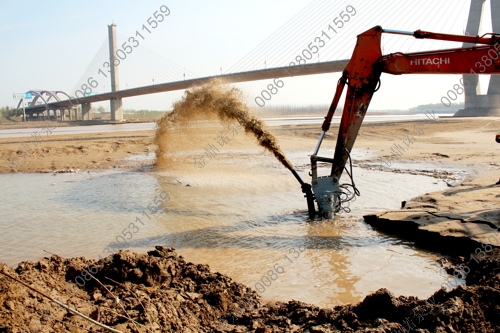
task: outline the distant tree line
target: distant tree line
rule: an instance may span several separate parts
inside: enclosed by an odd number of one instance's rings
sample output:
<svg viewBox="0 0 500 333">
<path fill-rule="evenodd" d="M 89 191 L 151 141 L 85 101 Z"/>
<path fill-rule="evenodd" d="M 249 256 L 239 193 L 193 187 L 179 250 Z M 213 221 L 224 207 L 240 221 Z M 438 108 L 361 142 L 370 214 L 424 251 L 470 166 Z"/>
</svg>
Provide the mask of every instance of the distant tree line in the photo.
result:
<svg viewBox="0 0 500 333">
<path fill-rule="evenodd" d="M 165 111 L 153 110 L 143 109 L 139 110 L 131 109 L 125 109 L 123 110 L 124 114 L 133 115 L 154 116 L 162 115 L 164 113 L 168 111 Z M 95 113 L 99 114 L 110 113 L 110 111 L 104 107 L 102 106 L 97 107 L 99 108 L 92 108 L 94 112 Z"/>
<path fill-rule="evenodd" d="M 315 105 L 291 105 L 278 105 L 259 107 L 251 107 L 250 109 L 254 114 L 261 115 L 290 115 L 313 114 L 326 115 L 330 105 L 326 105 L 321 104 Z M 339 109 L 342 109 L 342 106 L 339 106 Z"/>
<path fill-rule="evenodd" d="M 9 107 L 10 106 L 6 106 L 4 107 L 0 107 L 0 119 L 1 121 L 8 120 L 12 120 L 9 118 L 16 116 L 22 115 L 22 109 L 18 109 Z"/>
<path fill-rule="evenodd" d="M 256 106 L 251 106 L 250 109 L 253 113 L 261 116 L 264 115 L 319 115 L 323 116 L 326 115 L 330 105 L 326 104 L 298 105 L 286 104 L 284 105 L 276 105 L 260 107 Z M 447 107 L 440 103 L 419 105 L 407 110 L 386 110 L 386 111 L 406 113 L 422 113 L 428 110 L 432 110 L 440 112 L 454 112 L 464 107 L 464 102 L 460 103 L 455 103 Z M 158 117 L 171 110 L 153 110 L 143 109 L 139 110 L 131 109 L 125 109 L 124 114 L 136 116 L 153 117 Z M 0 107 L 0 121 L 12 121 L 11 117 L 22 115 L 22 109 L 18 109 L 7 106 Z M 97 109 L 93 108 L 95 113 L 110 113 L 104 106 L 99 106 Z M 340 115 L 344 106 L 340 105 L 337 108 L 336 115 Z M 81 107 L 78 105 L 78 111 L 81 111 Z M 380 111 L 384 110 L 376 110 Z"/>
<path fill-rule="evenodd" d="M 124 109 L 124 114 L 128 114 L 140 116 L 158 116 L 168 111 L 165 110 L 163 111 L 155 110 L 151 110 L 143 109 L 139 110 L 131 109 Z"/>
<path fill-rule="evenodd" d="M 276 105 L 260 107 L 254 106 L 250 106 L 250 111 L 260 116 L 265 115 L 306 115 L 311 114 L 326 115 L 330 106 L 325 104 L 309 105 L 289 105 Z M 455 103 L 447 107 L 440 103 L 419 105 L 415 107 L 408 109 L 380 110 L 371 110 L 371 112 L 377 112 L 400 113 L 404 114 L 423 113 L 428 110 L 432 110 L 444 113 L 453 113 L 462 108 L 464 108 L 464 102 L 459 103 Z M 339 105 L 336 111 L 336 115 L 340 115 L 343 109 L 343 105 Z"/>
<path fill-rule="evenodd" d="M 413 112 L 424 112 L 428 110 L 431 110 L 443 112 L 449 111 L 450 112 L 454 112 L 460 109 L 464 108 L 464 104 L 465 103 L 462 102 L 458 103 L 452 103 L 452 105 L 448 106 L 443 105 L 442 103 L 428 104 L 419 105 L 415 107 L 409 109 L 408 111 Z"/>
</svg>

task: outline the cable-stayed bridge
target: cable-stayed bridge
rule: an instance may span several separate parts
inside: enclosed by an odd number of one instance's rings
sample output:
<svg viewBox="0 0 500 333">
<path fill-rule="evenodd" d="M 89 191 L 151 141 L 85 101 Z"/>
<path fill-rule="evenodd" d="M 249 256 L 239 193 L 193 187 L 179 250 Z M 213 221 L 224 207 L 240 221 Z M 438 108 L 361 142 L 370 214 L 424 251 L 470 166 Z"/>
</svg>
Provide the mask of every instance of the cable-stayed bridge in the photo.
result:
<svg viewBox="0 0 500 333">
<path fill-rule="evenodd" d="M 59 115 L 63 121 L 68 113 L 76 111 L 76 106 L 81 105 L 81 119 L 92 119 L 91 103 L 110 100 L 111 120 L 123 121 L 122 98 L 186 89 L 206 82 L 215 77 L 231 83 L 339 72 L 345 68 L 356 41 L 356 35 L 376 25 L 395 29 L 412 31 L 420 28 L 430 31 L 475 35 L 479 33 L 485 0 L 458 1 L 454 0 L 432 1 L 408 1 L 388 0 L 381 3 L 365 0 L 354 0 L 344 4 L 327 0 L 314 0 L 223 74 L 212 76 L 200 77 L 148 50 L 141 45 L 141 34 L 131 37 L 118 34 L 115 25 L 108 26 L 108 36 L 79 81 L 72 95 L 62 91 L 33 90 L 34 100 L 25 109 L 27 119 L 41 119 L 37 116 Z M 461 47 L 455 43 L 440 41 L 425 41 L 391 36 L 384 38 L 384 53 L 421 51 Z M 491 80 L 488 95 L 477 95 L 478 80 L 467 76 L 470 88 L 466 91 L 466 101 L 475 101 L 468 107 L 475 107 L 480 99 L 491 101 L 490 95 L 499 94 L 498 84 Z M 493 30 L 500 31 L 500 23 L 495 18 L 500 16 L 500 0 L 490 0 Z M 133 56 L 142 62 L 130 61 Z M 458 32 L 457 27 L 461 22 L 463 27 Z"/>
<path fill-rule="evenodd" d="M 87 96 L 85 98 L 85 103 L 90 103 L 143 95 L 178 90 L 183 90 L 198 85 L 206 83 L 215 78 L 223 79 L 226 83 L 233 83 L 254 81 L 258 80 L 279 78 L 284 76 L 284 71 L 291 69 L 287 67 L 276 68 L 213 76 L 173 82 L 115 91 Z M 314 64 L 308 64 L 301 66 L 299 71 L 292 74 L 296 76 L 310 75 L 337 72 L 341 72 L 349 62 L 347 60 L 340 60 L 338 61 L 326 62 Z M 78 99 L 74 98 L 52 102 L 45 104 L 45 103 L 27 107 L 25 112 L 45 112 L 47 107 L 51 110 L 56 110 L 69 109 L 82 102 Z M 63 92 L 45 92 L 45 94 L 52 93 L 54 94 Z M 42 92 L 30 91 L 36 95 Z"/>
</svg>

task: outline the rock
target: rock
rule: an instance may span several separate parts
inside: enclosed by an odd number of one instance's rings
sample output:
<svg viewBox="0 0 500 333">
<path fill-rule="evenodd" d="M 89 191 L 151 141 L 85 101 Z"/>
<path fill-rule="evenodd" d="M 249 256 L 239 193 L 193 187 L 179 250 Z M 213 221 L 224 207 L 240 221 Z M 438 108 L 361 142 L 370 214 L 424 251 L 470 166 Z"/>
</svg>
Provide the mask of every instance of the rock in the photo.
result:
<svg viewBox="0 0 500 333">
<path fill-rule="evenodd" d="M 92 299 L 96 301 L 100 300 L 102 297 L 102 295 L 100 291 L 96 290 L 92 295 Z"/>
<path fill-rule="evenodd" d="M 194 300 L 196 299 L 203 298 L 203 295 L 199 293 L 195 293 L 187 292 L 186 293 L 190 298 Z"/>
<path fill-rule="evenodd" d="M 376 318 L 374 322 L 376 326 L 380 326 L 385 324 L 388 323 L 388 320 L 384 318 Z"/>
<path fill-rule="evenodd" d="M 461 316 L 464 310 L 464 306 L 463 302 L 460 298 L 456 297 L 450 299 L 443 304 L 442 305 L 442 313 L 447 316 Z"/>
<path fill-rule="evenodd" d="M 5 304 L 7 308 L 11 310 L 15 310 L 15 306 L 13 301 L 6 301 Z"/>
<path fill-rule="evenodd" d="M 46 262 L 43 260 L 41 260 L 38 264 L 40 270 L 43 271 L 47 271 L 49 266 L 48 266 L 47 262 Z"/>
</svg>

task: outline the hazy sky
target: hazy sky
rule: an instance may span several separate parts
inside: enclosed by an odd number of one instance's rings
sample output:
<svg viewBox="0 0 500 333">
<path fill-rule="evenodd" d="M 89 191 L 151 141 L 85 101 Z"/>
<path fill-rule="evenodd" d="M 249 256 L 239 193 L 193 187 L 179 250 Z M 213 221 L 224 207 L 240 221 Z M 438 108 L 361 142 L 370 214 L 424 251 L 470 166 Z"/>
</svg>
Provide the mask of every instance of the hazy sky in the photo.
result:
<svg viewBox="0 0 500 333">
<path fill-rule="evenodd" d="M 277 61 L 276 54 L 291 61 L 332 23 L 335 16 L 349 5 L 355 7 L 356 13 L 320 53 L 322 61 L 348 58 L 352 52 L 356 35 L 378 24 L 386 28 L 412 31 L 417 29 L 460 34 L 464 32 L 470 0 L 410 1 L 395 0 L 381 1 L 364 0 L 334 1 L 330 18 L 320 15 L 327 12 L 319 7 L 326 1 L 272 0 L 221 0 L 103 1 L 40 1 L 0 0 L 0 105 L 16 105 L 11 93 L 37 89 L 61 90 L 71 93 L 90 76 L 95 76 L 107 57 L 105 48 L 101 48 L 107 37 L 107 24 L 115 23 L 123 41 L 139 32 L 144 38 L 120 66 L 121 88 L 161 82 L 163 77 L 182 79 L 177 71 L 170 72 L 155 60 L 161 57 L 200 77 L 220 74 L 221 65 L 224 72 L 246 56 L 275 32 L 282 32 L 283 38 L 266 46 L 264 60 L 261 55 L 250 60 L 252 68 L 260 68 Z M 456 75 L 417 75 L 393 76 L 383 73 L 381 89 L 375 94 L 371 109 L 392 109 L 407 108 L 426 103 L 440 103 L 440 98 L 461 78 Z M 330 103 L 340 72 L 299 78 L 283 78 L 285 85 L 267 104 L 313 104 Z M 460 43 L 444 44 L 440 42 L 419 41 L 411 37 L 391 36 L 383 39 L 385 52 L 434 49 L 445 47 L 461 47 Z M 184 92 L 170 92 L 122 100 L 125 108 L 168 109 Z M 236 85 L 245 92 L 250 105 L 272 79 Z M 170 9 L 170 14 L 154 29 L 145 22 L 164 4 Z M 490 31 L 489 1 L 486 1 L 482 33 Z M 307 17 L 301 16 L 307 6 L 312 9 L 316 3 L 318 10 Z M 110 90 L 103 78 L 97 91 Z M 149 27 L 150 33 L 143 29 L 143 24 Z M 96 106 L 109 104 L 100 102 Z"/>
</svg>

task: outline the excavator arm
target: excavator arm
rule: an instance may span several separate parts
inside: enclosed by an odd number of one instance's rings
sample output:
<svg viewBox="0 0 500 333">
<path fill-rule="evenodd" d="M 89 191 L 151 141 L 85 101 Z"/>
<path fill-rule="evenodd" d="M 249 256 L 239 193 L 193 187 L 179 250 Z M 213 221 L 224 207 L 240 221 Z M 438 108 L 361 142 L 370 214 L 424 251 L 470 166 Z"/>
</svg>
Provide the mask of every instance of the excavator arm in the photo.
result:
<svg viewBox="0 0 500 333">
<path fill-rule="evenodd" d="M 489 74 L 500 73 L 500 35 L 494 34 L 489 34 L 482 36 L 467 36 L 435 33 L 418 30 L 414 32 L 408 32 L 382 29 L 379 25 L 358 36 L 352 57 L 338 82 L 336 92 L 326 117 L 323 123 L 320 137 L 311 158 L 312 189 L 319 208 L 319 214 L 324 218 L 331 218 L 341 207 L 342 202 L 350 199 L 359 193 L 352 180 L 352 167 L 350 172 L 346 170 L 351 179 L 351 184 L 340 185 L 340 179 L 348 161 L 357 136 L 373 95 L 379 86 L 381 73 L 397 74 Z M 481 44 L 482 46 L 413 53 L 395 53 L 382 56 L 381 45 L 381 39 L 382 33 L 388 33 L 413 36 L 419 39 L 432 39 Z M 317 156 L 325 134 L 328 130 L 345 85 L 348 87 L 333 159 Z M 317 176 L 317 162 L 324 162 L 332 164 L 330 176 Z M 309 214 L 311 218 L 317 213 L 309 204 Z M 352 192 L 347 188 L 352 186 Z"/>
</svg>

